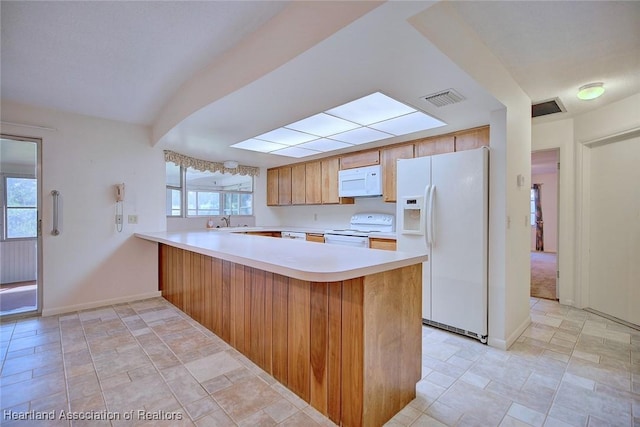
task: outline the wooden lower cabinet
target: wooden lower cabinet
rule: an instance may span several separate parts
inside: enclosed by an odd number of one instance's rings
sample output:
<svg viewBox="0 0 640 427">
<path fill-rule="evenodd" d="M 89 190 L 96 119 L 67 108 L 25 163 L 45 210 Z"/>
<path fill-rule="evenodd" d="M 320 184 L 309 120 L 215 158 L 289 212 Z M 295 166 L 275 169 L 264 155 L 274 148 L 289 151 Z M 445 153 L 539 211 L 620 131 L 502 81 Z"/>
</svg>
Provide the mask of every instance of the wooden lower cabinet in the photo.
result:
<svg viewBox="0 0 640 427">
<path fill-rule="evenodd" d="M 369 247 L 372 249 L 376 249 L 389 250 L 393 251 L 397 250 L 397 243 L 395 239 L 386 239 L 373 237 L 369 237 Z"/>
<path fill-rule="evenodd" d="M 306 233 L 306 241 L 324 243 L 324 234 L 314 233 Z"/>
<path fill-rule="evenodd" d="M 275 237 L 280 238 L 281 236 L 281 232 L 277 231 L 251 231 L 249 232 L 243 232 L 246 234 L 251 235 L 262 236 L 271 237 Z"/>
<path fill-rule="evenodd" d="M 253 362 L 337 424 L 345 426 L 381 426 L 415 398 L 415 386 L 421 374 L 421 264 L 415 265 L 338 282 L 312 282 L 299 280 L 161 244 L 159 248 L 160 275 L 159 282 L 163 297 L 247 356 Z"/>
</svg>

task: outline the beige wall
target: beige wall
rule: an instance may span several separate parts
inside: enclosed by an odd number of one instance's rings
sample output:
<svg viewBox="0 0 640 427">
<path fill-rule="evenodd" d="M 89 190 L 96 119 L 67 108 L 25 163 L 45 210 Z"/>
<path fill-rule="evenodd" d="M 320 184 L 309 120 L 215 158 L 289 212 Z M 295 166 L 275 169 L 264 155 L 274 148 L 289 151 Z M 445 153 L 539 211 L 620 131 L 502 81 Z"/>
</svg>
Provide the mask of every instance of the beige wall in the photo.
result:
<svg viewBox="0 0 640 427">
<path fill-rule="evenodd" d="M 43 315 L 72 311 L 157 295 L 157 250 L 155 245 L 136 238 L 132 235 L 136 230 L 164 230 L 166 226 L 164 211 L 165 199 L 164 180 L 165 168 L 162 150 L 151 147 L 148 128 L 140 126 L 21 105 L 2 100 L 2 122 L 32 125 L 29 127 L 3 124 L 2 131 L 9 134 L 42 139 L 43 259 Z M 124 209 L 125 224 L 122 233 L 117 233 L 114 222 L 115 209 L 114 184 L 124 182 L 126 186 Z M 54 189 L 60 191 L 62 204 L 61 215 L 61 235 L 52 237 L 52 199 L 49 192 Z M 138 215 L 138 225 L 126 224 L 128 214 Z"/>
</svg>

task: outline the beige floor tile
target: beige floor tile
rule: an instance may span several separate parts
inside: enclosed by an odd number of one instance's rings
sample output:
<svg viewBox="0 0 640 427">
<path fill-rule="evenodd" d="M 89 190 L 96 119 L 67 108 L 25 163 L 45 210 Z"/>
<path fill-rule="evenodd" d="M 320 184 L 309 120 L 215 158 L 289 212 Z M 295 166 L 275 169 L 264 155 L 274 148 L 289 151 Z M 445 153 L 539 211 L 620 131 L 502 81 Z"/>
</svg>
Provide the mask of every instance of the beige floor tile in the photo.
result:
<svg viewBox="0 0 640 427">
<path fill-rule="evenodd" d="M 424 410 L 425 414 L 443 423 L 448 426 L 454 426 L 462 416 L 464 411 L 460 410 L 461 409 L 451 407 L 439 401 L 435 401 L 425 412 Z"/>
<path fill-rule="evenodd" d="M 631 403 L 622 399 L 618 399 L 603 393 L 586 389 L 567 382 L 563 382 L 558 390 L 554 403 L 565 407 L 579 413 L 587 413 L 594 416 L 609 420 L 613 425 L 631 425 Z"/>
<path fill-rule="evenodd" d="M 423 414 L 411 424 L 409 425 L 412 427 L 445 427 L 446 425 L 435 419 L 425 414 Z"/>
<path fill-rule="evenodd" d="M 299 411 L 299 409 L 293 405 L 290 401 L 284 398 L 280 398 L 271 404 L 265 407 L 263 411 L 269 415 L 272 419 L 278 423 L 284 420 Z"/>
<path fill-rule="evenodd" d="M 527 407 L 514 402 L 508 410 L 507 415 L 516 419 L 522 422 L 532 426 L 539 427 L 543 425 L 545 419 L 546 413 L 539 412 Z"/>
<path fill-rule="evenodd" d="M 174 378 L 167 380 L 167 384 L 178 400 L 183 406 L 197 401 L 207 396 L 208 394 L 200 384 L 184 367 L 180 367 L 184 372 L 184 373 Z"/>
<path fill-rule="evenodd" d="M 243 367 L 243 365 L 235 359 L 227 352 L 223 351 L 197 360 L 186 363 L 185 366 L 197 380 L 201 383 L 228 373 L 235 370 Z"/>
<path fill-rule="evenodd" d="M 197 420 L 213 412 L 221 410 L 220 406 L 210 397 L 208 396 L 206 397 L 191 403 L 185 405 L 185 409 L 193 421 Z"/>
<path fill-rule="evenodd" d="M 232 417 L 235 421 L 240 421 L 267 407 L 280 399 L 280 395 L 265 383 L 259 379 L 255 378 L 251 378 L 240 382 L 236 383 L 229 387 L 212 394 L 212 396 L 224 411 Z"/>
<path fill-rule="evenodd" d="M 631 390 L 631 384 L 630 373 L 611 368 L 585 360 L 574 358 L 569 363 L 567 370 L 567 372 L 572 374 L 586 378 L 624 390 L 629 391 Z"/>
<path fill-rule="evenodd" d="M 155 374 L 110 389 L 104 390 L 104 398 L 109 410 L 126 412 L 124 411 L 143 409 L 146 405 L 155 403 L 172 395 L 171 391 L 163 379 L 159 374 Z"/>
<path fill-rule="evenodd" d="M 294 415 L 288 418 L 279 424 L 279 426 L 286 427 L 294 427 L 307 426 L 312 427 L 320 425 L 313 420 L 313 419 L 303 412 L 299 412 Z"/>
<path fill-rule="evenodd" d="M 500 421 L 506 413 L 511 403 L 509 399 L 501 396 L 486 389 L 482 389 L 466 383 L 458 381 L 447 390 L 438 400 L 449 407 L 457 409 L 464 413 L 471 413 L 477 418 L 484 420 L 491 425 L 498 425 Z M 487 388 L 492 387 L 490 384 Z"/>
<path fill-rule="evenodd" d="M 21 403 L 48 396 L 65 390 L 65 381 L 63 373 L 61 369 L 59 372 L 52 373 L 48 375 L 37 377 L 24 381 L 8 385 L 0 384 L 0 404 L 2 409 L 11 407 Z"/>
<path fill-rule="evenodd" d="M 237 426 L 244 427 L 268 427 L 277 425 L 277 423 L 267 414 L 263 411 L 259 411 L 247 418 L 239 422 Z"/>
<path fill-rule="evenodd" d="M 215 426 L 254 425 L 334 425 L 329 420 L 245 357 L 161 298 L 147 300 L 47 318 L 24 319 L 0 325 L 0 355 L 3 364 L 0 380 L 2 407 L 14 410 L 121 410 L 138 406 L 148 412 L 161 411 L 181 413 L 185 417 L 178 422 L 145 421 L 137 425 L 210 425 Z M 530 301 L 533 323 L 506 353 L 473 340 L 429 327 L 423 327 L 423 371 L 426 378 L 416 385 L 417 397 L 389 422 L 387 426 L 510 426 L 533 425 L 555 426 L 640 425 L 640 332 L 583 311 L 533 297 Z M 134 425 L 114 422 L 114 426 Z"/>
</svg>

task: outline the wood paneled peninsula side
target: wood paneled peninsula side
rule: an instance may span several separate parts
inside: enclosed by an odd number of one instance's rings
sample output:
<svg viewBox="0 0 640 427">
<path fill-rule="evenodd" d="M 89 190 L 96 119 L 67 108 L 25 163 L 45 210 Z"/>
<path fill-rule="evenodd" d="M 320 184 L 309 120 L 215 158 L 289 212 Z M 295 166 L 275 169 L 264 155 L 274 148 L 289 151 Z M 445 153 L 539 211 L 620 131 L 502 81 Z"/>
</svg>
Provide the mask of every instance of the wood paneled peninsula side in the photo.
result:
<svg viewBox="0 0 640 427">
<path fill-rule="evenodd" d="M 313 242 L 209 231 L 137 233 L 137 237 L 159 243 L 159 286 L 164 297 L 245 355 L 268 373 L 338 425 L 348 426 L 381 426 L 415 397 L 415 386 L 421 375 L 421 263 L 427 260 L 427 255 L 319 244 Z"/>
</svg>

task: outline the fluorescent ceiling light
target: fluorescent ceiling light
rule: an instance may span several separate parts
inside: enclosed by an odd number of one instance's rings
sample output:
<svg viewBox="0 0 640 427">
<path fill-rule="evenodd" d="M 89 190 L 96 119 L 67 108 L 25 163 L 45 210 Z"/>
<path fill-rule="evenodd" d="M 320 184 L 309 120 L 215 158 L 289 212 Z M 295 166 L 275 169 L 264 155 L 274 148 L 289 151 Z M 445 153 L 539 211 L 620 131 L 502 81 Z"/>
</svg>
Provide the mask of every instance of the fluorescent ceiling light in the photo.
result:
<svg viewBox="0 0 640 427">
<path fill-rule="evenodd" d="M 320 113 L 286 126 L 288 128 L 314 135 L 325 137 L 353 129 L 358 128 L 358 124 L 329 115 L 325 113 Z"/>
<path fill-rule="evenodd" d="M 232 145 L 232 147 L 298 158 L 349 147 L 351 145 L 363 144 L 446 125 L 445 123 L 381 93 L 377 92 L 348 103 L 298 121 L 247 140 Z"/>
<path fill-rule="evenodd" d="M 256 139 L 250 139 L 232 145 L 231 147 L 239 148 L 249 150 L 268 153 L 275 150 L 285 148 L 285 145 L 279 144 Z"/>
<path fill-rule="evenodd" d="M 305 157 L 312 155 L 319 154 L 319 151 L 308 150 L 297 146 L 293 146 L 271 152 L 271 154 L 281 155 L 285 156 L 298 158 Z"/>
<path fill-rule="evenodd" d="M 372 94 L 327 111 L 327 113 L 338 117 L 358 123 L 364 126 L 393 118 L 416 111 L 416 110 L 379 92 Z"/>
<path fill-rule="evenodd" d="M 602 82 L 596 82 L 598 83 L 593 83 L 582 86 L 578 89 L 577 97 L 582 100 L 590 100 L 595 99 L 599 97 L 603 94 L 605 90 Z"/>
<path fill-rule="evenodd" d="M 267 141 L 286 145 L 291 146 L 310 141 L 318 138 L 317 136 L 285 128 L 279 128 L 274 130 L 256 137 L 254 138 Z"/>
<path fill-rule="evenodd" d="M 336 140 L 352 144 L 361 144 L 389 138 L 395 135 L 393 135 L 373 129 L 364 127 L 349 131 L 336 135 L 335 135 L 330 138 Z"/>
<path fill-rule="evenodd" d="M 314 150 L 322 152 L 332 151 L 352 146 L 352 144 L 342 142 L 324 138 L 298 145 L 298 147 Z"/>
<path fill-rule="evenodd" d="M 416 112 L 381 122 L 371 125 L 369 127 L 395 135 L 402 135 L 428 129 L 444 126 L 445 123 L 426 114 L 416 111 Z"/>
</svg>

